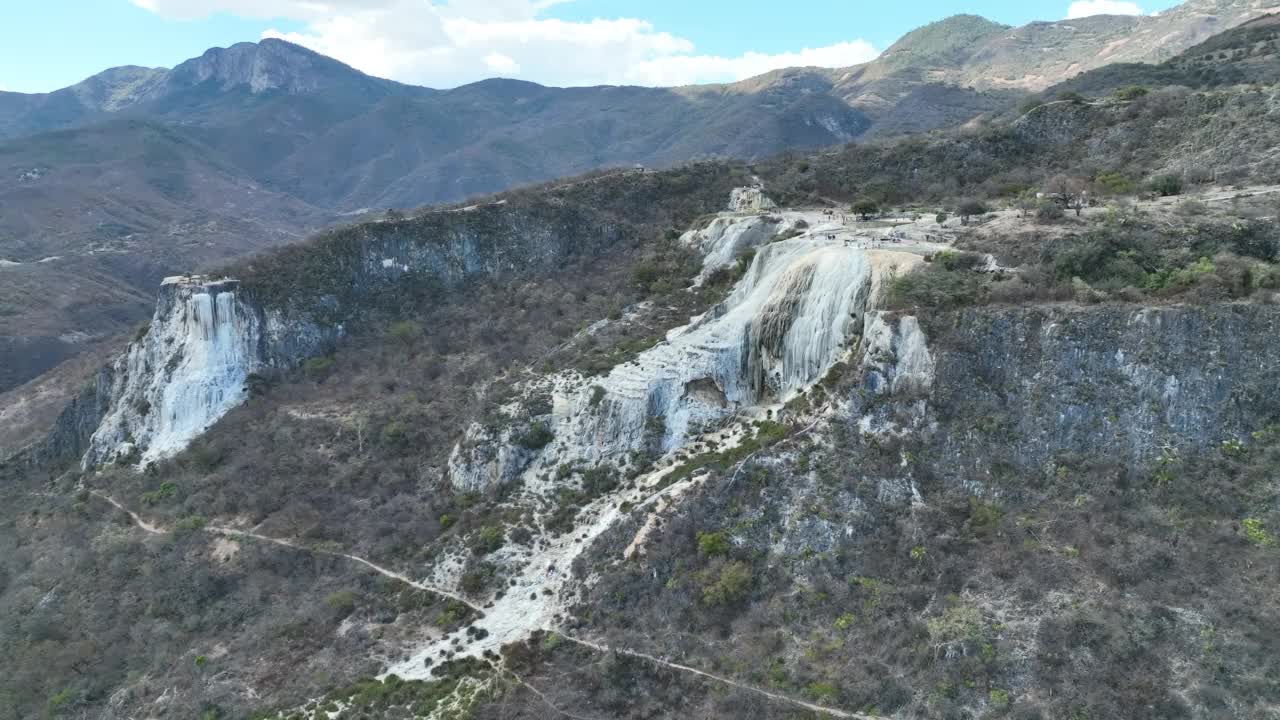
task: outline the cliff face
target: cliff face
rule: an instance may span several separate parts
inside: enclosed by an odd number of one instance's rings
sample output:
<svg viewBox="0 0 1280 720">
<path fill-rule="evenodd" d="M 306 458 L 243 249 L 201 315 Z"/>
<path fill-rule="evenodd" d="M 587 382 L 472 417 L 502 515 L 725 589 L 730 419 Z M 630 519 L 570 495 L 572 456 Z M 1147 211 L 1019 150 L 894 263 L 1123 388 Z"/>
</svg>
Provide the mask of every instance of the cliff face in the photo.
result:
<svg viewBox="0 0 1280 720">
<path fill-rule="evenodd" d="M 884 405 L 856 401 L 854 409 L 867 411 L 864 427 L 901 429 L 903 408 L 912 408 L 907 426 L 925 435 L 936 472 L 954 479 L 996 482 L 1018 472 L 1038 472 L 1060 460 L 1099 456 L 1136 469 L 1232 440 L 1248 442 L 1249 435 L 1280 416 L 1280 349 L 1271 340 L 1280 328 L 1280 307 L 1250 304 L 1221 304 L 1212 306 L 983 308 L 924 320 L 932 361 L 932 377 L 926 388 L 916 382 L 905 392 L 895 386 L 895 401 Z M 870 370 L 861 393 L 875 397 L 897 373 Z M 906 346 L 903 329 L 915 320 L 898 319 L 894 341 Z M 889 354 L 902 361 L 909 351 Z"/>
<path fill-rule="evenodd" d="M 332 233 L 309 245 L 289 248 L 239 268 L 241 278 L 173 277 L 164 281 L 150 326 L 62 415 L 46 442 L 22 454 L 27 461 L 42 461 L 82 454 L 83 467 L 114 461 L 147 463 L 174 454 L 245 398 L 245 379 L 264 368 L 289 368 L 303 360 L 329 351 L 341 337 L 379 314 L 395 313 L 421 299 L 443 293 L 476 277 L 500 277 L 551 269 L 570 258 L 609 251 L 635 232 L 635 226 L 567 205 L 536 203 L 531 207 L 511 208 L 500 202 L 405 220 L 371 223 Z"/>
<path fill-rule="evenodd" d="M 852 372 L 838 381 L 844 391 L 810 432 L 707 475 L 698 486 L 672 489 L 670 507 L 620 522 L 583 553 L 576 565 L 585 589 L 569 612 L 598 636 L 658 656 L 765 663 L 786 655 L 776 674 L 795 687 L 830 677 L 841 708 L 874 706 L 887 717 L 995 717 L 1015 705 L 1024 717 L 1069 717 L 1088 707 L 1088 717 L 1174 718 L 1267 717 L 1273 696 L 1248 684 L 1276 673 L 1274 638 L 1255 629 L 1276 625 L 1277 419 L 1280 415 L 1280 353 L 1274 344 L 1280 306 L 1226 303 L 1200 306 L 1064 305 L 977 308 L 922 317 L 872 311 Z M 731 561 L 745 577 L 734 608 L 707 599 Z M 739 677 L 766 684 L 769 676 L 744 669 Z M 709 536 L 722 546 L 717 557 L 702 550 Z"/>
<path fill-rule="evenodd" d="M 104 415 L 92 435 L 81 464 L 86 467 L 112 461 L 140 461 L 143 465 L 179 452 L 220 417 L 244 400 L 247 376 L 263 367 L 285 365 L 299 356 L 317 353 L 341 328 L 315 334 L 295 326 L 279 312 L 265 312 L 240 297 L 237 280 L 196 277 L 169 277 L 162 285 L 153 320 L 144 335 L 133 342 L 101 379 L 107 401 Z M 322 343 L 307 343 L 309 337 Z"/>
<path fill-rule="evenodd" d="M 634 469 L 643 457 L 673 453 L 740 416 L 761 418 L 823 377 L 865 331 L 883 277 L 922 261 L 919 254 L 864 249 L 828 238 L 836 225 L 810 228 L 792 213 L 777 217 L 721 216 L 701 230 L 688 232 L 681 240 L 704 253 L 702 278 L 730 266 L 751 250 L 750 263 L 725 299 L 703 315 L 670 332 L 664 341 L 600 377 L 588 378 L 571 371 L 544 379 L 529 395 L 550 395 L 550 409 L 539 420 L 556 435 L 541 454 L 548 468 L 566 463 L 607 464 Z M 534 455 L 513 445 L 518 433 L 495 434 L 474 426 L 450 458 L 450 479 L 454 489 L 475 490 L 513 480 L 534 461 Z"/>
</svg>

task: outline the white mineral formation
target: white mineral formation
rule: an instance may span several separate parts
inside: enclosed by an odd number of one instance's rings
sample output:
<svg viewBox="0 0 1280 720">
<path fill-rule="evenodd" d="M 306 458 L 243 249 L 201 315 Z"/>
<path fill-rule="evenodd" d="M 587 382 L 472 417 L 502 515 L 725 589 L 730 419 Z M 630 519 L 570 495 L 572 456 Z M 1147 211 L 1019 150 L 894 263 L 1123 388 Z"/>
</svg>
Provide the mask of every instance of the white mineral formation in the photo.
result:
<svg viewBox="0 0 1280 720">
<path fill-rule="evenodd" d="M 734 212 L 759 212 L 769 210 L 776 207 L 775 203 L 766 196 L 760 187 L 743 187 L 734 189 L 731 193 L 729 208 Z"/>
<path fill-rule="evenodd" d="M 885 312 L 870 312 L 864 337 L 862 366 L 868 370 L 879 373 L 888 383 L 884 390 L 896 394 L 907 392 L 925 392 L 932 388 L 935 362 L 927 346 L 926 338 L 915 316 L 905 316 L 895 320 Z"/>
<path fill-rule="evenodd" d="M 663 454 L 681 446 L 687 438 L 705 433 L 744 408 L 770 401 L 782 402 L 820 378 L 845 350 L 851 335 L 861 332 L 862 319 L 873 290 L 872 268 L 864 251 L 811 238 L 803 237 L 761 246 L 747 272 L 724 302 L 665 342 L 554 403 L 559 459 L 598 462 L 645 450 Z"/>
<path fill-rule="evenodd" d="M 796 218 L 777 216 L 758 216 L 739 218 L 722 216 L 714 219 L 704 228 L 687 232 L 680 238 L 682 243 L 701 252 L 704 257 L 701 279 L 718 269 L 732 265 L 746 250 L 766 243 L 776 236 L 796 228 Z"/>
<path fill-rule="evenodd" d="M 135 456 L 143 465 L 179 452 L 203 431 L 243 399 L 245 379 L 259 365 L 257 349 L 260 335 L 259 317 L 236 298 L 237 281 L 227 279 L 217 280 L 199 276 L 166 278 L 150 328 L 113 365 L 110 409 L 93 435 L 83 463 L 87 467 L 103 462 Z"/>
</svg>

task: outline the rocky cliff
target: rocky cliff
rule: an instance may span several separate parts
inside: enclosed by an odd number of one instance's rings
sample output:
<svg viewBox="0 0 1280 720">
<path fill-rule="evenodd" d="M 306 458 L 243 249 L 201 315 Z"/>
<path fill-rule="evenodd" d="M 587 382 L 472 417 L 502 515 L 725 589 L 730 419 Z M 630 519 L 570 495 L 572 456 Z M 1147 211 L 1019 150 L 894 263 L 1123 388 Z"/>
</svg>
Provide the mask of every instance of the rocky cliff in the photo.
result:
<svg viewBox="0 0 1280 720">
<path fill-rule="evenodd" d="M 608 642 L 702 668 L 735 666 L 734 679 L 888 717 L 1027 717 L 1266 718 L 1274 701 L 1265 679 L 1276 672 L 1274 635 L 1255 630 L 1276 623 L 1275 572 L 1280 355 L 1273 344 L 1280 307 L 1219 303 L 1203 306 L 986 307 L 925 317 L 873 312 L 854 363 L 817 426 L 738 464 L 715 467 L 697 484 L 671 493 L 672 502 L 619 521 L 583 552 L 576 567 L 584 589 L 567 613 Z M 575 688 L 554 695 L 559 706 L 588 707 L 608 699 L 584 688 L 584 673 Z M 679 698 L 713 716 L 729 710 L 709 695 Z M 546 653 L 544 673 L 567 671 L 573 661 Z"/>
<path fill-rule="evenodd" d="M 472 280 L 547 272 L 574 258 L 612 252 L 671 218 L 666 211 L 645 205 L 644 199 L 670 180 L 654 175 L 626 180 L 622 189 L 609 184 L 614 178 L 577 184 L 549 197 L 520 198 L 422 214 L 414 218 L 367 223 L 329 232 L 311 243 L 290 247 L 230 269 L 235 277 L 175 276 L 163 281 L 152 322 L 63 414 L 47 440 L 22 455 L 31 462 L 82 453 L 85 467 L 111 461 L 150 462 L 176 453 L 245 397 L 245 379 L 265 369 L 289 369 L 305 359 L 329 352 L 343 336 L 447 293 Z M 690 214 L 706 212 L 711 195 L 690 195 Z M 575 200 L 576 193 L 589 193 L 596 203 L 590 210 Z M 720 204 L 729 193 L 727 187 L 716 193 Z M 629 202 L 617 204 L 624 193 Z"/>
<path fill-rule="evenodd" d="M 741 275 L 725 299 L 701 316 L 667 334 L 666 340 L 597 378 L 570 371 L 544 380 L 529 395 L 550 395 L 549 412 L 541 419 L 555 435 L 543 453 L 548 468 L 567 463 L 605 464 L 635 470 L 646 456 L 665 456 L 722 427 L 733 417 L 762 417 L 817 381 L 861 338 L 885 277 L 908 269 L 921 260 L 920 254 L 864 249 L 834 235 L 846 231 L 835 222 L 810 227 L 797 213 L 772 216 L 721 215 L 702 229 L 686 233 L 681 240 L 704 255 L 700 282 L 736 263 Z M 455 489 L 474 490 L 515 479 L 534 458 L 529 452 L 521 452 L 511 431 L 497 435 L 477 426 L 454 452 L 450 464 L 450 480 Z M 742 195 L 735 191 L 732 206 Z"/>
<path fill-rule="evenodd" d="M 105 415 L 91 437 L 81 465 L 88 467 L 112 461 L 149 463 L 177 452 L 245 398 L 248 375 L 266 367 L 288 366 L 301 357 L 319 353 L 341 334 L 341 325 L 323 329 L 293 322 L 278 311 L 266 312 L 245 300 L 238 291 L 238 280 L 179 275 L 163 281 L 154 317 L 144 332 L 103 375 L 108 400 Z"/>
<path fill-rule="evenodd" d="M 680 695 L 700 715 L 773 717 L 799 702 L 904 717 L 977 716 L 1021 703 L 1057 718 L 1082 705 L 1097 717 L 1215 717 L 1181 710 L 1177 689 L 1203 682 L 1223 662 L 1258 686 L 1273 672 L 1267 643 L 1247 628 L 1273 626 L 1275 603 L 1249 594 L 1270 587 L 1275 475 L 1263 464 L 1268 424 L 1280 415 L 1280 359 L 1272 346 L 1280 309 L 1267 304 L 990 306 L 915 315 L 879 309 L 880 284 L 939 247 L 873 241 L 874 228 L 843 226 L 818 212 L 722 213 L 680 237 L 633 191 L 629 208 L 598 201 L 591 213 L 565 202 L 498 203 L 357 226 L 238 268 L 238 280 L 182 276 L 164 284 L 153 324 L 69 411 L 50 447 L 140 463 L 166 456 L 241 400 L 250 373 L 291 365 L 338 342 L 333 373 L 361 393 L 298 372 L 208 432 L 189 456 L 142 473 L 112 467 L 74 479 L 138 512 L 153 530 L 204 548 L 201 519 L 224 540 L 258 536 L 229 559 L 226 543 L 214 543 L 211 569 L 258 597 L 222 599 L 220 582 L 203 582 L 198 607 L 211 618 L 276 597 L 237 579 L 272 574 L 280 548 L 324 556 L 324 587 L 282 583 L 322 618 L 299 630 L 292 606 L 272 625 L 210 623 L 187 634 L 181 648 L 227 647 L 206 661 L 249 668 L 244 693 L 220 695 L 224 708 L 283 707 L 323 691 L 301 679 L 385 672 L 429 682 L 447 661 L 468 658 L 468 682 L 517 705 L 520 693 L 484 664 L 497 658 L 564 706 L 605 716 L 592 692 L 612 693 L 597 664 L 564 657 L 568 682 L 548 682 L 558 653 L 549 636 L 583 638 L 592 652 L 618 648 L 680 663 L 668 669 L 693 677 L 704 668 L 773 699 L 758 713 L 703 687 Z M 663 247 L 679 250 L 681 281 L 635 305 L 682 305 L 686 281 L 708 300 L 663 338 L 630 303 L 600 322 L 575 317 L 558 354 L 539 351 L 492 368 L 498 379 L 425 381 L 433 325 L 414 312 L 419 295 L 450 300 L 550 282 L 548 271 L 580 256 L 651 264 L 650 255 L 601 256 L 660 227 Z M 480 406 L 425 442 L 406 440 L 405 427 L 439 421 L 439 406 L 420 401 L 447 385 L 468 386 L 464 401 Z M 628 347 L 607 365 L 577 364 L 572 348 L 622 340 Z M 113 592 L 147 598 L 148 574 L 120 571 L 103 580 Z M 289 643 L 300 671 L 281 678 L 261 652 Z M 1235 717 L 1258 717 L 1260 691 L 1232 687 Z M 169 673 L 179 703 L 200 701 L 195 681 Z M 425 592 L 383 607 L 384 580 Z M 386 320 L 421 320 L 415 337 L 392 338 Z M 155 694 L 131 686 L 126 711 L 156 706 Z M 645 690 L 662 685 L 631 667 L 624 682 Z M 1264 533 L 1256 544 L 1231 527 L 1246 517 Z M 465 287 L 469 279 L 530 277 L 487 289 Z M 368 585 L 336 574 L 370 569 L 382 574 Z M 1251 466 L 1202 472 L 1203 458 Z M 1211 629 L 1223 655 L 1199 650 Z M 422 411 L 383 410 L 396 399 Z M 485 350 L 468 343 L 451 360 Z M 148 642 L 129 652 L 150 662 Z M 569 283 L 553 292 L 578 302 Z M 1126 644 L 1130 626 L 1149 635 Z M 83 510 L 64 514 L 81 528 Z"/>
<path fill-rule="evenodd" d="M 1280 350 L 1270 339 L 1280 328 L 1280 307 L 1252 304 L 1223 304 L 1208 306 L 1133 307 L 1129 306 L 1019 308 L 973 311 L 927 324 L 938 363 L 930 402 L 940 427 L 928 436 L 948 476 L 984 479 L 1011 470 L 1037 470 L 1053 464 L 1055 457 L 1103 456 L 1134 469 L 1151 467 L 1157 460 L 1199 451 L 1226 441 L 1248 442 L 1249 434 L 1280 417 Z"/>
</svg>

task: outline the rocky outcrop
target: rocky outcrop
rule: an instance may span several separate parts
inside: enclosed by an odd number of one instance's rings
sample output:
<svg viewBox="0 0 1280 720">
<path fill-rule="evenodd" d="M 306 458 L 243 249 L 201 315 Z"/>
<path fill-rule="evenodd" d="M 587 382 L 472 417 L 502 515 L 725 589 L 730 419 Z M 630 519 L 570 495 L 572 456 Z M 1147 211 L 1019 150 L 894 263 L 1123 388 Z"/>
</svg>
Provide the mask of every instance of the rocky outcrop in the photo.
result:
<svg viewBox="0 0 1280 720">
<path fill-rule="evenodd" d="M 532 428 L 527 426 L 506 425 L 502 430 L 495 430 L 478 423 L 469 427 L 464 437 L 453 449 L 448 460 L 448 475 L 451 491 L 465 493 L 478 492 L 515 482 L 536 458 L 535 450 L 521 443 L 521 436 L 527 437 Z"/>
<path fill-rule="evenodd" d="M 1280 329 L 1280 307 L 1254 304 L 1224 304 L 1207 306 L 1136 307 L 1132 306 L 983 308 L 927 319 L 921 331 L 912 318 L 886 319 L 886 327 L 868 332 L 883 350 L 866 370 L 852 417 L 866 430 L 896 429 L 891 419 L 914 418 L 913 428 L 924 434 L 936 472 L 959 481 L 992 480 L 1020 471 L 1039 472 L 1057 462 L 1104 461 L 1137 470 L 1231 440 L 1249 444 L 1251 433 L 1280 417 L 1280 348 L 1272 341 Z M 892 402 L 870 407 L 860 398 L 891 389 Z M 912 337 L 918 332 L 929 334 L 927 362 Z"/>
<path fill-rule="evenodd" d="M 703 277 L 716 270 L 730 265 L 747 250 L 767 242 L 779 234 L 795 227 L 795 222 L 785 220 L 781 217 L 762 215 L 748 218 L 718 217 L 711 221 L 706 227 L 685 233 L 681 238 L 682 243 L 699 251 L 703 256 Z"/>
<path fill-rule="evenodd" d="M 785 401 L 794 393 L 819 379 L 844 351 L 852 338 L 862 331 L 861 319 L 872 294 L 872 267 L 862 251 L 809 238 L 798 238 L 761 247 L 743 278 L 724 302 L 634 361 L 619 366 L 597 382 L 604 394 L 597 400 L 595 386 L 582 388 L 557 402 L 558 435 L 564 438 L 557 449 L 566 457 L 594 462 L 652 448 L 661 455 L 683 445 L 687 439 L 709 431 L 739 410 L 771 401 Z"/>
<path fill-rule="evenodd" d="M 84 467 L 112 461 L 149 462 L 174 454 L 245 398 L 244 382 L 249 375 L 266 368 L 288 368 L 331 349 L 347 330 L 383 313 L 399 312 L 408 298 L 434 297 L 476 277 L 497 277 L 551 270 L 574 256 L 607 252 L 635 233 L 634 226 L 575 206 L 538 203 L 512 208 L 501 202 L 459 210 L 428 213 L 414 219 L 366 224 L 330 233 L 312 243 L 290 247 L 239 267 L 240 279 L 193 276 L 168 278 L 162 285 L 151 326 L 68 408 L 44 442 L 22 454 L 27 461 L 40 462 L 80 455 Z"/>
<path fill-rule="evenodd" d="M 277 312 L 267 313 L 240 297 L 237 280 L 189 276 L 168 278 L 163 283 L 153 320 L 144 335 L 135 340 L 104 376 L 107 408 L 92 436 L 82 462 L 85 467 L 116 460 L 140 461 L 143 465 L 178 452 L 246 396 L 245 383 L 250 374 L 264 367 L 288 364 L 298 357 L 317 353 L 322 346 L 299 347 L 299 339 L 309 335 Z M 311 334 L 323 344 L 334 339 L 323 332 Z M 272 340 L 288 337 L 287 343 Z"/>
<path fill-rule="evenodd" d="M 510 481 L 519 470 L 531 465 L 536 472 L 566 463 L 634 468 L 641 458 L 667 455 L 739 416 L 765 417 L 769 407 L 784 403 L 822 378 L 859 340 L 867 327 L 891 345 L 894 340 L 868 314 L 875 304 L 881 278 L 921 260 L 918 255 L 861 249 L 855 245 L 829 239 L 821 229 L 784 240 L 772 240 L 778 227 L 800 228 L 795 218 L 721 217 L 702 230 L 686 234 L 684 241 L 705 252 L 704 273 L 724 266 L 746 248 L 756 248 L 748 268 L 726 299 L 684 327 L 671 331 L 665 341 L 600 377 L 588 378 L 570 372 L 551 377 L 535 393 L 551 392 L 553 409 L 549 424 L 556 437 L 544 447 L 542 463 L 533 466 L 527 453 L 509 453 L 510 437 L 468 435 L 483 442 L 460 443 L 450 464 L 451 485 L 461 488 Z M 926 384 L 932 361 L 918 328 L 900 344 L 907 359 L 895 385 Z"/>
<path fill-rule="evenodd" d="M 775 208 L 774 202 L 764 195 L 763 190 L 759 187 L 753 186 L 734 189 L 731 195 L 729 209 L 734 212 L 759 212 Z"/>
<path fill-rule="evenodd" d="M 936 367 L 936 362 L 929 348 L 927 339 L 916 317 L 877 311 L 869 313 L 863 336 L 861 367 L 865 374 L 863 388 L 874 393 L 888 393 L 896 395 L 925 393 L 932 389 Z"/>
</svg>

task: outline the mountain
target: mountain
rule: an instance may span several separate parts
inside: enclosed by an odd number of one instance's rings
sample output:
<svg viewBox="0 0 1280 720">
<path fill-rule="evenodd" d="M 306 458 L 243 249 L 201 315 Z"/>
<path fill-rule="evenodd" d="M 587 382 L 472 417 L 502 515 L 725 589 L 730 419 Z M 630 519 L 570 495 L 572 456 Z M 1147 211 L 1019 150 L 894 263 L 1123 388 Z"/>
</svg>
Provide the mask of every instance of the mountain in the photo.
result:
<svg viewBox="0 0 1280 720">
<path fill-rule="evenodd" d="M 1182 86 L 1192 88 L 1205 88 L 1241 84 L 1274 84 L 1280 77 L 1280 65 L 1276 62 L 1280 47 L 1280 15 L 1269 14 L 1217 35 L 1188 49 L 1176 56 L 1158 64 L 1121 63 L 1086 72 L 1046 90 L 1042 95 L 1048 99 L 1071 93 L 1099 96 L 1121 91 L 1132 93 L 1163 86 Z"/>
<path fill-rule="evenodd" d="M 129 67 L 109 70 L 71 87 L 44 95 L 0 94 L 0 222 L 0 262 L 31 279 L 4 292 L 0 335 L 0 392 L 28 379 L 88 346 L 84 338 L 109 336 L 143 320 L 145 304 L 118 299 L 150 296 L 156 279 L 268 247 L 372 210 L 456 200 L 605 167 L 669 167 L 695 158 L 762 158 L 787 149 L 805 150 L 956 125 L 1003 111 L 1025 93 L 1113 59 L 1157 59 L 1203 39 L 1216 29 L 1260 13 L 1258 1 L 1193 1 L 1154 18 L 1099 17 L 1010 28 L 973 16 L 953 17 L 911 32 L 869 64 L 841 70 L 795 67 L 736 83 L 678 88 L 601 87 L 554 88 L 498 78 L 447 90 L 432 90 L 375 78 L 299 46 L 273 39 L 213 49 L 170 70 Z M 95 314 L 59 311 L 13 288 L 36 286 L 95 287 L 83 307 L 119 307 L 105 322 Z"/>
<path fill-rule="evenodd" d="M 873 135 L 951 125 L 1011 105 L 1021 93 L 1039 91 L 1086 71 L 1117 63 L 1158 63 L 1216 34 L 1268 12 L 1273 6 L 1266 0 L 1191 0 L 1155 16 L 1097 16 L 1052 22 L 1034 22 L 1014 29 L 973 15 L 956 15 L 911 31 L 870 63 L 832 73 L 835 94 L 871 118 Z M 935 114 L 923 127 L 916 120 L 920 107 Z M 937 101 L 942 88 L 955 100 Z M 923 93 L 931 100 L 921 103 L 912 99 Z M 937 116 L 939 107 L 955 109 Z"/>
<path fill-rule="evenodd" d="M 714 160 L 650 172 L 602 172 L 401 217 L 372 218 L 198 274 L 164 279 L 151 316 L 76 392 L 46 438 L 0 464 L 0 718 L 541 718 L 1108 718 L 1214 720 L 1268 717 L 1280 668 L 1280 344 L 1280 229 L 1272 220 L 1280 134 L 1263 118 L 1275 94 L 1227 86 L 1200 93 L 1154 88 L 1146 99 L 1049 103 L 1017 118 L 757 162 Z M 1109 204 L 1068 213 L 1053 199 L 1024 206 L 1063 177 Z M 826 213 L 858 198 L 894 208 L 865 222 Z"/>
<path fill-rule="evenodd" d="M 195 121 L 213 114 L 239 111 L 236 101 L 244 101 L 242 93 L 252 96 L 273 95 L 325 97 L 327 106 L 366 103 L 393 93 L 430 94 L 428 90 L 370 77 L 334 60 L 283 41 L 265 40 L 259 43 L 242 43 L 226 48 L 212 48 L 199 57 L 187 60 L 171 70 L 135 67 L 112 68 L 72 86 L 47 94 L 0 93 L 0 139 L 65 128 L 136 110 L 152 116 L 176 116 L 183 121 Z"/>
<path fill-rule="evenodd" d="M 641 88 L 548 88 L 519 81 L 491 80 L 444 92 L 414 88 L 368 77 L 330 59 L 280 40 L 210 51 L 169 71 L 111 70 L 70 89 L 42 97 L 0 95 L 1 126 L 16 132 L 41 125 L 63 129 L 18 137 L 0 148 L 0 272 L 38 276 L 47 286 L 84 288 L 83 307 L 110 306 L 106 285 L 84 283 L 84 273 L 111 278 L 126 297 L 148 296 L 159 278 L 297 238 L 324 225 L 376 208 L 416 206 L 429 201 L 460 198 L 605 166 L 644 162 L 668 166 L 704 155 L 759 156 L 786 147 L 818 147 L 850 140 L 868 126 L 862 115 L 821 91 L 830 83 L 809 72 L 751 91 L 727 86 L 673 90 Z M 37 294 L 24 294 L 35 282 L 10 283 L 0 294 L 1 391 L 22 383 L 88 346 L 88 340 L 122 331 L 143 319 L 146 303 L 127 303 L 108 321 L 68 318 Z"/>
</svg>

